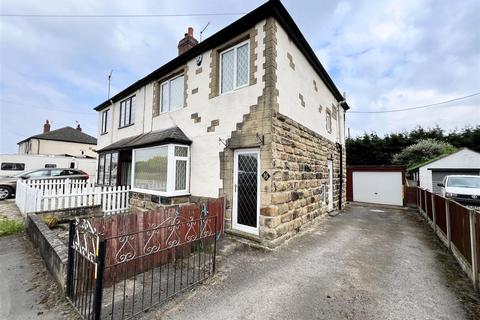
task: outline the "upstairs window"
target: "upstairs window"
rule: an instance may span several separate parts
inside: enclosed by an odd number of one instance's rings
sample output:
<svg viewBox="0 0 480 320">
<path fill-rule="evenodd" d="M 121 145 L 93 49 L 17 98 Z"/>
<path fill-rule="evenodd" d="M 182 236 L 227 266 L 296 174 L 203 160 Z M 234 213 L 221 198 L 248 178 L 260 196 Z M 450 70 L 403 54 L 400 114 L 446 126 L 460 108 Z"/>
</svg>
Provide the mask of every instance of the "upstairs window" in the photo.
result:
<svg viewBox="0 0 480 320">
<path fill-rule="evenodd" d="M 120 104 L 120 111 L 119 128 L 120 128 L 134 124 L 135 118 L 135 107 L 134 109 L 135 101 L 135 95 L 125 100 L 123 100 Z"/>
<path fill-rule="evenodd" d="M 160 87 L 161 95 L 161 113 L 168 112 L 178 110 L 184 107 L 184 75 L 182 74 L 166 81 L 161 83 Z"/>
<path fill-rule="evenodd" d="M 332 117 L 331 112 L 327 107 L 326 112 L 326 129 L 328 133 L 331 133 L 332 131 Z"/>
<path fill-rule="evenodd" d="M 101 127 L 101 134 L 103 134 L 107 133 L 109 122 L 110 113 L 110 109 L 109 109 L 102 112 Z"/>
<path fill-rule="evenodd" d="M 247 40 L 236 45 L 220 53 L 220 92 L 223 93 L 229 92 L 248 85 L 249 76 L 249 41 Z"/>
</svg>

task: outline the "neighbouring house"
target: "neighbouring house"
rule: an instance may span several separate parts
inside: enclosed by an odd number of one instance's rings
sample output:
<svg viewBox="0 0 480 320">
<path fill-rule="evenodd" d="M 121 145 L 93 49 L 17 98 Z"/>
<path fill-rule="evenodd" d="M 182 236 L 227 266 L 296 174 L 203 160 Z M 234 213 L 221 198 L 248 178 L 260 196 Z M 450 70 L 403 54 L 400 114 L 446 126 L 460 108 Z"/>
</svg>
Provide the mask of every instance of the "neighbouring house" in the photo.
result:
<svg viewBox="0 0 480 320">
<path fill-rule="evenodd" d="M 444 155 L 420 164 L 409 169 L 409 178 L 422 188 L 426 189 L 435 193 L 440 193 L 442 188 L 437 185 L 442 182 L 445 176 L 450 175 L 480 175 L 480 153 L 471 150 L 467 148 L 462 148 L 456 152 L 446 155 Z"/>
<path fill-rule="evenodd" d="M 43 133 L 35 135 L 18 142 L 18 154 L 39 155 L 58 155 L 74 157 L 89 157 L 96 158 L 97 139 L 94 137 L 84 133 L 79 124 L 75 129 L 71 127 L 65 127 L 51 131 L 51 125 L 47 119 L 46 122 L 43 126 Z"/>
<path fill-rule="evenodd" d="M 283 241 L 327 211 L 343 208 L 345 204 L 345 115 L 348 105 L 284 6 L 278 0 L 271 0 L 200 43 L 195 39 L 191 27 L 178 44 L 178 56 L 95 108 L 99 115 L 99 154 L 98 183 L 106 185 L 132 185 L 130 202 L 133 207 L 149 209 L 164 205 L 178 204 L 205 198 L 226 197 L 225 227 L 227 231 L 273 246 Z"/>
</svg>

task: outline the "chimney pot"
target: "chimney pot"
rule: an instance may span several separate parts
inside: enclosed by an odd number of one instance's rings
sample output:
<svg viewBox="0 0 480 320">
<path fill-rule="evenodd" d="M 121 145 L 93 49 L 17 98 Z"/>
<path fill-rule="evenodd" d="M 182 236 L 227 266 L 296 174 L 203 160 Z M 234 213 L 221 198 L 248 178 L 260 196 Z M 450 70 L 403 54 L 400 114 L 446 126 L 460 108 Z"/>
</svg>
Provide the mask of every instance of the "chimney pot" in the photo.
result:
<svg viewBox="0 0 480 320">
<path fill-rule="evenodd" d="M 192 27 L 189 27 L 187 31 L 188 32 L 184 34 L 184 38 L 181 39 L 178 44 L 178 54 L 180 55 L 182 54 L 193 47 L 198 44 L 198 41 L 194 38 L 193 34 L 194 30 Z"/>
<path fill-rule="evenodd" d="M 50 126 L 51 128 L 49 121 L 50 120 L 46 120 L 45 124 L 43 126 L 43 133 L 47 133 L 50 132 Z"/>
<path fill-rule="evenodd" d="M 82 127 L 81 129 L 80 124 L 77 124 L 77 126 L 76 130 L 79 130 L 81 133 L 82 129 Z"/>
</svg>

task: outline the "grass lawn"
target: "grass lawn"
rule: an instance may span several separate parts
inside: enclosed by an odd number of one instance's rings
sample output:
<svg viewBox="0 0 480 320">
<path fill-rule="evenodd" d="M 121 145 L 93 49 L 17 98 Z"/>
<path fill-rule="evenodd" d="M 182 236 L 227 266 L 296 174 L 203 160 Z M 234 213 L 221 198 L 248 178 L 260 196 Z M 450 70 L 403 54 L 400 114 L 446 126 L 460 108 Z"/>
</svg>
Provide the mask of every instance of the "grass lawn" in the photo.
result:
<svg viewBox="0 0 480 320">
<path fill-rule="evenodd" d="M 20 232 L 24 229 L 24 222 L 20 220 L 13 219 L 7 218 L 0 218 L 0 236 L 12 235 L 13 234 Z"/>
</svg>

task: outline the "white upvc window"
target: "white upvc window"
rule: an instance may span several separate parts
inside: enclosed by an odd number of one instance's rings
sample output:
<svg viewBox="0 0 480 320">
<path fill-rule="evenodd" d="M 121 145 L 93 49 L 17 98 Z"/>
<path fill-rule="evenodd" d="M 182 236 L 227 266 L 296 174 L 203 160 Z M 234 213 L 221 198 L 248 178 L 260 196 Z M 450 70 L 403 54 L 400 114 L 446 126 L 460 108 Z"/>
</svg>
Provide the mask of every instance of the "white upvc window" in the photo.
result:
<svg viewBox="0 0 480 320">
<path fill-rule="evenodd" d="M 184 76 L 185 75 L 181 74 L 161 83 L 160 87 L 161 103 L 161 113 L 168 112 L 178 110 L 184 107 Z"/>
<path fill-rule="evenodd" d="M 134 95 L 122 101 L 121 100 L 120 107 L 119 128 L 121 128 L 134 124 L 135 120 L 135 95 Z"/>
<path fill-rule="evenodd" d="M 176 196 L 189 194 L 190 160 L 190 147 L 185 145 L 171 144 L 158 146 L 138 149 L 134 149 L 132 155 L 132 190 L 145 193 L 163 196 Z"/>
<path fill-rule="evenodd" d="M 327 107 L 326 112 L 326 129 L 328 133 L 331 133 L 332 131 L 332 116 L 331 112 Z"/>
<path fill-rule="evenodd" d="M 104 134 L 108 132 L 109 121 L 110 113 L 110 109 L 107 109 L 101 113 L 101 134 Z"/>
<path fill-rule="evenodd" d="M 247 86 L 249 81 L 249 39 L 236 45 L 220 53 L 220 74 L 219 72 L 220 80 L 220 93 L 225 93 Z"/>
</svg>

